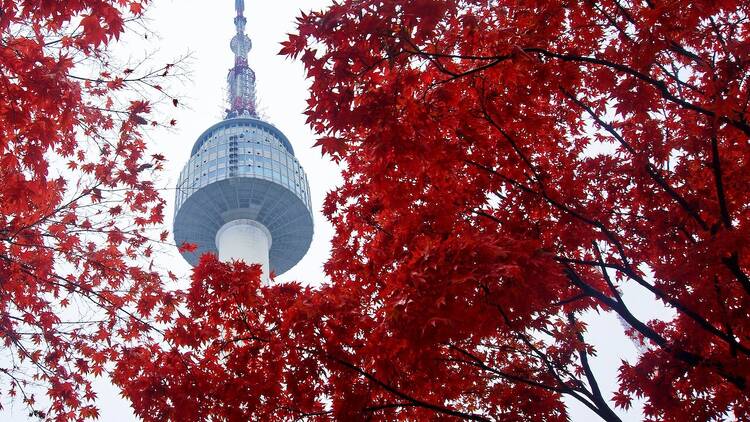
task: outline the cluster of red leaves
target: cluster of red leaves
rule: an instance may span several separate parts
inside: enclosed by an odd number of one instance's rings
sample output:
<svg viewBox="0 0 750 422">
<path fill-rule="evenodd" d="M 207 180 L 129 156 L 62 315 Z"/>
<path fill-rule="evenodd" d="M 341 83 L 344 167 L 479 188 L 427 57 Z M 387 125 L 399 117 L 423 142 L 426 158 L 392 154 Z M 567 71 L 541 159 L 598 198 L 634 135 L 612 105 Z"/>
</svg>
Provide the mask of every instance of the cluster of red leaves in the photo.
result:
<svg viewBox="0 0 750 422">
<path fill-rule="evenodd" d="M 644 417 L 653 420 L 712 420 L 730 417 L 750 419 L 750 362 L 749 197 L 750 2 L 737 0 L 677 2 L 608 0 L 580 2 L 529 0 L 345 0 L 323 11 L 303 16 L 281 53 L 301 58 L 313 80 L 308 121 L 319 132 L 322 151 L 345 163 L 343 186 L 328 195 L 324 210 L 336 228 L 331 257 L 325 268 L 332 282 L 312 291 L 295 285 L 261 286 L 257 270 L 204 257 L 194 276 L 188 310 L 169 331 L 170 345 L 133 348 L 119 365 L 116 380 L 144 419 L 234 420 L 280 418 L 427 419 L 451 416 L 474 420 L 567 420 L 563 395 L 578 401 L 606 420 L 619 421 L 611 403 L 626 409 L 636 396 L 645 399 Z M 602 392 L 588 359 L 596 352 L 587 342 L 582 313 L 592 310 L 615 313 L 632 327 L 631 335 L 647 349 L 636 362 L 622 364 L 617 394 Z M 621 288 L 644 289 L 674 312 L 673 320 L 638 320 Z"/>
<path fill-rule="evenodd" d="M 646 2 L 426 1 L 348 2 L 300 19 L 299 32 L 285 46 L 284 53 L 301 56 L 314 80 L 309 115 L 313 127 L 331 134 L 321 148 L 346 162 L 345 185 L 329 196 L 327 210 L 338 230 L 328 268 L 335 282 L 348 278 L 370 286 L 385 309 L 403 303 L 416 322 L 445 321 L 454 336 L 420 346 L 403 322 L 391 332 L 408 342 L 414 357 L 445 343 L 467 350 L 480 359 L 436 359 L 424 370 L 408 360 L 398 367 L 412 379 L 441 365 L 463 365 L 462 373 L 476 384 L 461 389 L 463 396 L 440 395 L 441 403 L 496 416 L 518 400 L 518 380 L 510 383 L 494 370 L 578 399 L 606 419 L 615 419 L 589 370 L 578 314 L 592 307 L 618 313 L 651 348 L 634 365 L 622 365 L 617 405 L 627 407 L 634 396 L 646 397 L 645 416 L 678 420 L 719 418 L 731 411 L 738 418 L 748 417 L 750 346 L 748 258 L 750 176 L 745 168 L 750 155 L 748 118 L 750 45 L 747 1 Z M 674 320 L 649 323 L 635 318 L 618 288 L 633 285 L 645 289 L 676 312 Z M 500 337 L 546 337 L 548 347 L 496 344 Z M 420 396 L 437 385 L 453 385 L 454 379 L 436 377 L 432 383 L 414 385 Z M 527 356 L 523 371 L 507 366 L 516 353 Z M 505 250 L 498 258 L 480 254 L 490 244 Z M 543 403 L 533 406 L 537 418 L 546 417 Z M 542 354 L 551 362 L 547 368 L 533 356 Z M 451 309 L 451 299 L 466 307 Z"/>
<path fill-rule="evenodd" d="M 162 222 L 163 201 L 150 181 L 164 157 L 149 156 L 138 129 L 150 107 L 140 99 L 117 97 L 134 72 L 116 69 L 107 62 L 106 46 L 123 33 L 125 20 L 139 14 L 144 1 L 120 0 L 114 3 L 100 0 L 42 1 L 0 0 L 0 210 L 0 337 L 3 347 L 0 369 L 4 402 L 11 396 L 20 395 L 34 417 L 62 420 L 78 420 L 98 417 L 90 380 L 104 371 L 107 363 L 116 356 L 115 339 L 131 339 L 150 327 L 146 321 L 160 308 L 170 315 L 173 298 L 162 291 L 161 276 L 142 258 L 152 253 L 147 229 Z M 35 386 L 46 387 L 47 399 L 34 398 Z M 129 109 L 115 110 L 115 102 L 131 104 Z M 102 74 L 86 78 L 94 69 Z"/>
<path fill-rule="evenodd" d="M 295 406 L 294 401 L 312 406 L 317 395 L 306 394 L 319 383 L 315 360 L 302 358 L 302 352 L 287 349 L 290 345 L 283 338 L 295 338 L 295 344 L 304 344 L 307 333 L 295 331 L 294 326 L 280 325 L 281 315 L 294 307 L 302 292 L 300 286 L 261 287 L 259 265 L 248 266 L 241 262 L 230 264 L 220 263 L 214 255 L 204 255 L 194 273 L 192 284 L 186 295 L 187 314 L 178 311 L 173 325 L 164 333 L 168 344 L 145 344 L 125 350 L 113 375 L 113 381 L 121 387 L 123 395 L 129 398 L 137 415 L 146 420 L 251 420 L 260 413 L 258 409 L 267 409 L 267 416 L 280 420 L 293 413 L 285 408 Z M 276 401 L 287 396 L 291 401 Z"/>
</svg>

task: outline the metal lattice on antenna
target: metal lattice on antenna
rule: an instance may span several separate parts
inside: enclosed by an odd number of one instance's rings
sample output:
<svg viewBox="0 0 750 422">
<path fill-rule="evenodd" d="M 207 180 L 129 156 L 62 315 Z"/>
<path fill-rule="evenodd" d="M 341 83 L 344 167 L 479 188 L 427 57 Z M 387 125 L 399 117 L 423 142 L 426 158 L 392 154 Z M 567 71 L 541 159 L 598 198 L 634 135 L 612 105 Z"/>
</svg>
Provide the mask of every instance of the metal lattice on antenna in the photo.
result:
<svg viewBox="0 0 750 422">
<path fill-rule="evenodd" d="M 202 253 L 216 253 L 221 261 L 242 260 L 249 264 L 261 264 L 266 280 L 270 272 L 282 274 L 300 261 L 309 248 L 313 234 L 313 223 L 309 184 L 304 170 L 296 158 L 291 143 L 279 129 L 258 117 L 255 99 L 255 75 L 248 65 L 248 55 L 253 45 L 245 33 L 244 0 L 235 0 L 236 16 L 234 20 L 236 33 L 230 44 L 235 56 L 235 63 L 228 76 L 230 106 L 226 118 L 210 127 L 199 136 L 192 149 L 190 158 L 180 175 L 176 191 L 174 227 L 174 237 L 177 244 L 190 243 L 197 247 L 196 252 L 182 251 L 183 256 L 190 265 L 196 265 Z"/>
<path fill-rule="evenodd" d="M 241 116 L 246 116 L 257 117 L 255 90 L 255 84 L 256 80 L 254 71 L 248 66 L 248 55 L 252 47 L 252 42 L 245 32 L 247 20 L 244 16 L 244 0 L 235 0 L 235 7 L 237 14 L 234 20 L 236 29 L 236 33 L 232 40 L 230 45 L 235 57 L 234 67 L 229 72 L 227 80 L 228 84 L 229 106 L 227 118 L 231 118 Z"/>
</svg>

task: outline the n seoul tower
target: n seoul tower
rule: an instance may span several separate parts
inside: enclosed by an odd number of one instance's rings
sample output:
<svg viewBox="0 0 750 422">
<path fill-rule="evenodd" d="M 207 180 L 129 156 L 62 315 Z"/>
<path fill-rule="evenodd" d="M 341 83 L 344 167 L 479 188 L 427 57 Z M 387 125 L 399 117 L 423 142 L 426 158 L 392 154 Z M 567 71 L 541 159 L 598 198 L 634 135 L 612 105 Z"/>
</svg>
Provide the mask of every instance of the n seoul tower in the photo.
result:
<svg viewBox="0 0 750 422">
<path fill-rule="evenodd" d="M 236 31 L 230 45 L 235 57 L 235 62 L 228 75 L 229 108 L 225 119 L 213 125 L 201 134 L 193 146 L 190 158 L 180 174 L 176 191 L 174 226 L 174 237 L 178 245 L 185 242 L 197 245 L 196 252 L 183 251 L 182 256 L 193 266 L 197 265 L 200 254 L 208 252 L 216 253 L 221 261 L 242 260 L 249 264 L 260 263 L 267 278 L 270 271 L 281 275 L 299 262 L 309 248 L 313 233 L 313 222 L 309 186 L 306 174 L 296 158 L 291 143 L 281 131 L 257 115 L 255 93 L 255 73 L 248 65 L 247 58 L 253 43 L 245 33 L 244 0 L 235 0 L 237 15 L 234 20 Z"/>
</svg>

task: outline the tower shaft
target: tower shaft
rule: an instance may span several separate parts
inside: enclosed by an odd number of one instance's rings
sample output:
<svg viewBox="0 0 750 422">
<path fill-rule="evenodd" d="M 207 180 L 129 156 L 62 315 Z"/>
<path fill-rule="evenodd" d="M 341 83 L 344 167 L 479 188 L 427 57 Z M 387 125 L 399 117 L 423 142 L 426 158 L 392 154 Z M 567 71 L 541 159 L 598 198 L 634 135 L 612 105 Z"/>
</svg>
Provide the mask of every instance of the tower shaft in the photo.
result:
<svg viewBox="0 0 750 422">
<path fill-rule="evenodd" d="M 247 263 L 255 263 L 260 264 L 265 278 L 269 276 L 269 252 L 272 245 L 272 236 L 269 230 L 262 224 L 254 220 L 246 219 L 237 219 L 229 222 L 223 225 L 216 234 L 216 244 L 219 254 L 219 259 L 224 262 L 236 260 L 242 260 Z"/>
</svg>

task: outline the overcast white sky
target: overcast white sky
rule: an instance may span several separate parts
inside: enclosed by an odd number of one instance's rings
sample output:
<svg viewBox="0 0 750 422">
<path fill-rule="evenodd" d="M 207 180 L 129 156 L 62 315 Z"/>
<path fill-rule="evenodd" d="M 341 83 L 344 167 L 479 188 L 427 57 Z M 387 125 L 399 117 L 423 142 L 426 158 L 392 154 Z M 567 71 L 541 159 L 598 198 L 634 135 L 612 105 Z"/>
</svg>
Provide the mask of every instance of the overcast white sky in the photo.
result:
<svg viewBox="0 0 750 422">
<path fill-rule="evenodd" d="M 157 38 L 150 34 L 146 43 L 138 37 L 127 38 L 114 48 L 132 55 L 134 61 L 158 49 L 151 59 L 167 62 L 186 53 L 192 53 L 191 77 L 185 86 L 177 87 L 177 92 L 187 96 L 183 102 L 188 107 L 176 111 L 177 127 L 174 132 L 160 131 L 153 135 L 151 141 L 155 149 L 164 153 L 169 160 L 161 186 L 173 186 L 196 138 L 207 128 L 224 117 L 227 70 L 233 63 L 229 42 L 233 34 L 234 0 L 155 0 L 148 12 L 148 27 L 156 32 Z M 315 235 L 309 252 L 297 266 L 279 278 L 316 284 L 322 281 L 322 265 L 328 255 L 332 229 L 319 212 L 325 194 L 340 182 L 339 169 L 313 148 L 314 135 L 305 124 L 304 112 L 308 85 L 301 64 L 276 55 L 286 34 L 294 31 L 294 20 L 300 10 L 319 9 L 328 4 L 329 0 L 263 1 L 248 0 L 246 5 L 247 27 L 254 46 L 250 56 L 250 65 L 256 70 L 259 106 L 263 115 L 285 133 L 293 144 L 297 156 L 308 173 L 315 216 Z M 633 359 L 636 350 L 624 336 L 617 320 L 611 315 L 589 317 L 590 333 L 587 338 L 594 339 L 601 352 L 593 363 L 601 376 L 601 388 L 611 391 L 616 384 L 616 370 L 621 358 Z M 127 402 L 119 398 L 119 392 L 104 379 L 97 382 L 102 422 L 136 421 Z M 173 251 L 163 257 L 162 265 L 176 269 L 185 276 L 191 268 Z M 24 421 L 26 412 L 17 405 L 0 414 L 0 420 Z M 573 421 L 586 421 L 596 419 L 582 406 L 571 403 Z M 168 204 L 166 214 L 170 229 L 174 203 L 173 191 L 165 191 Z M 627 292 L 634 301 L 652 302 L 646 297 Z M 640 411 L 621 415 L 627 420 L 637 420 Z"/>
</svg>

